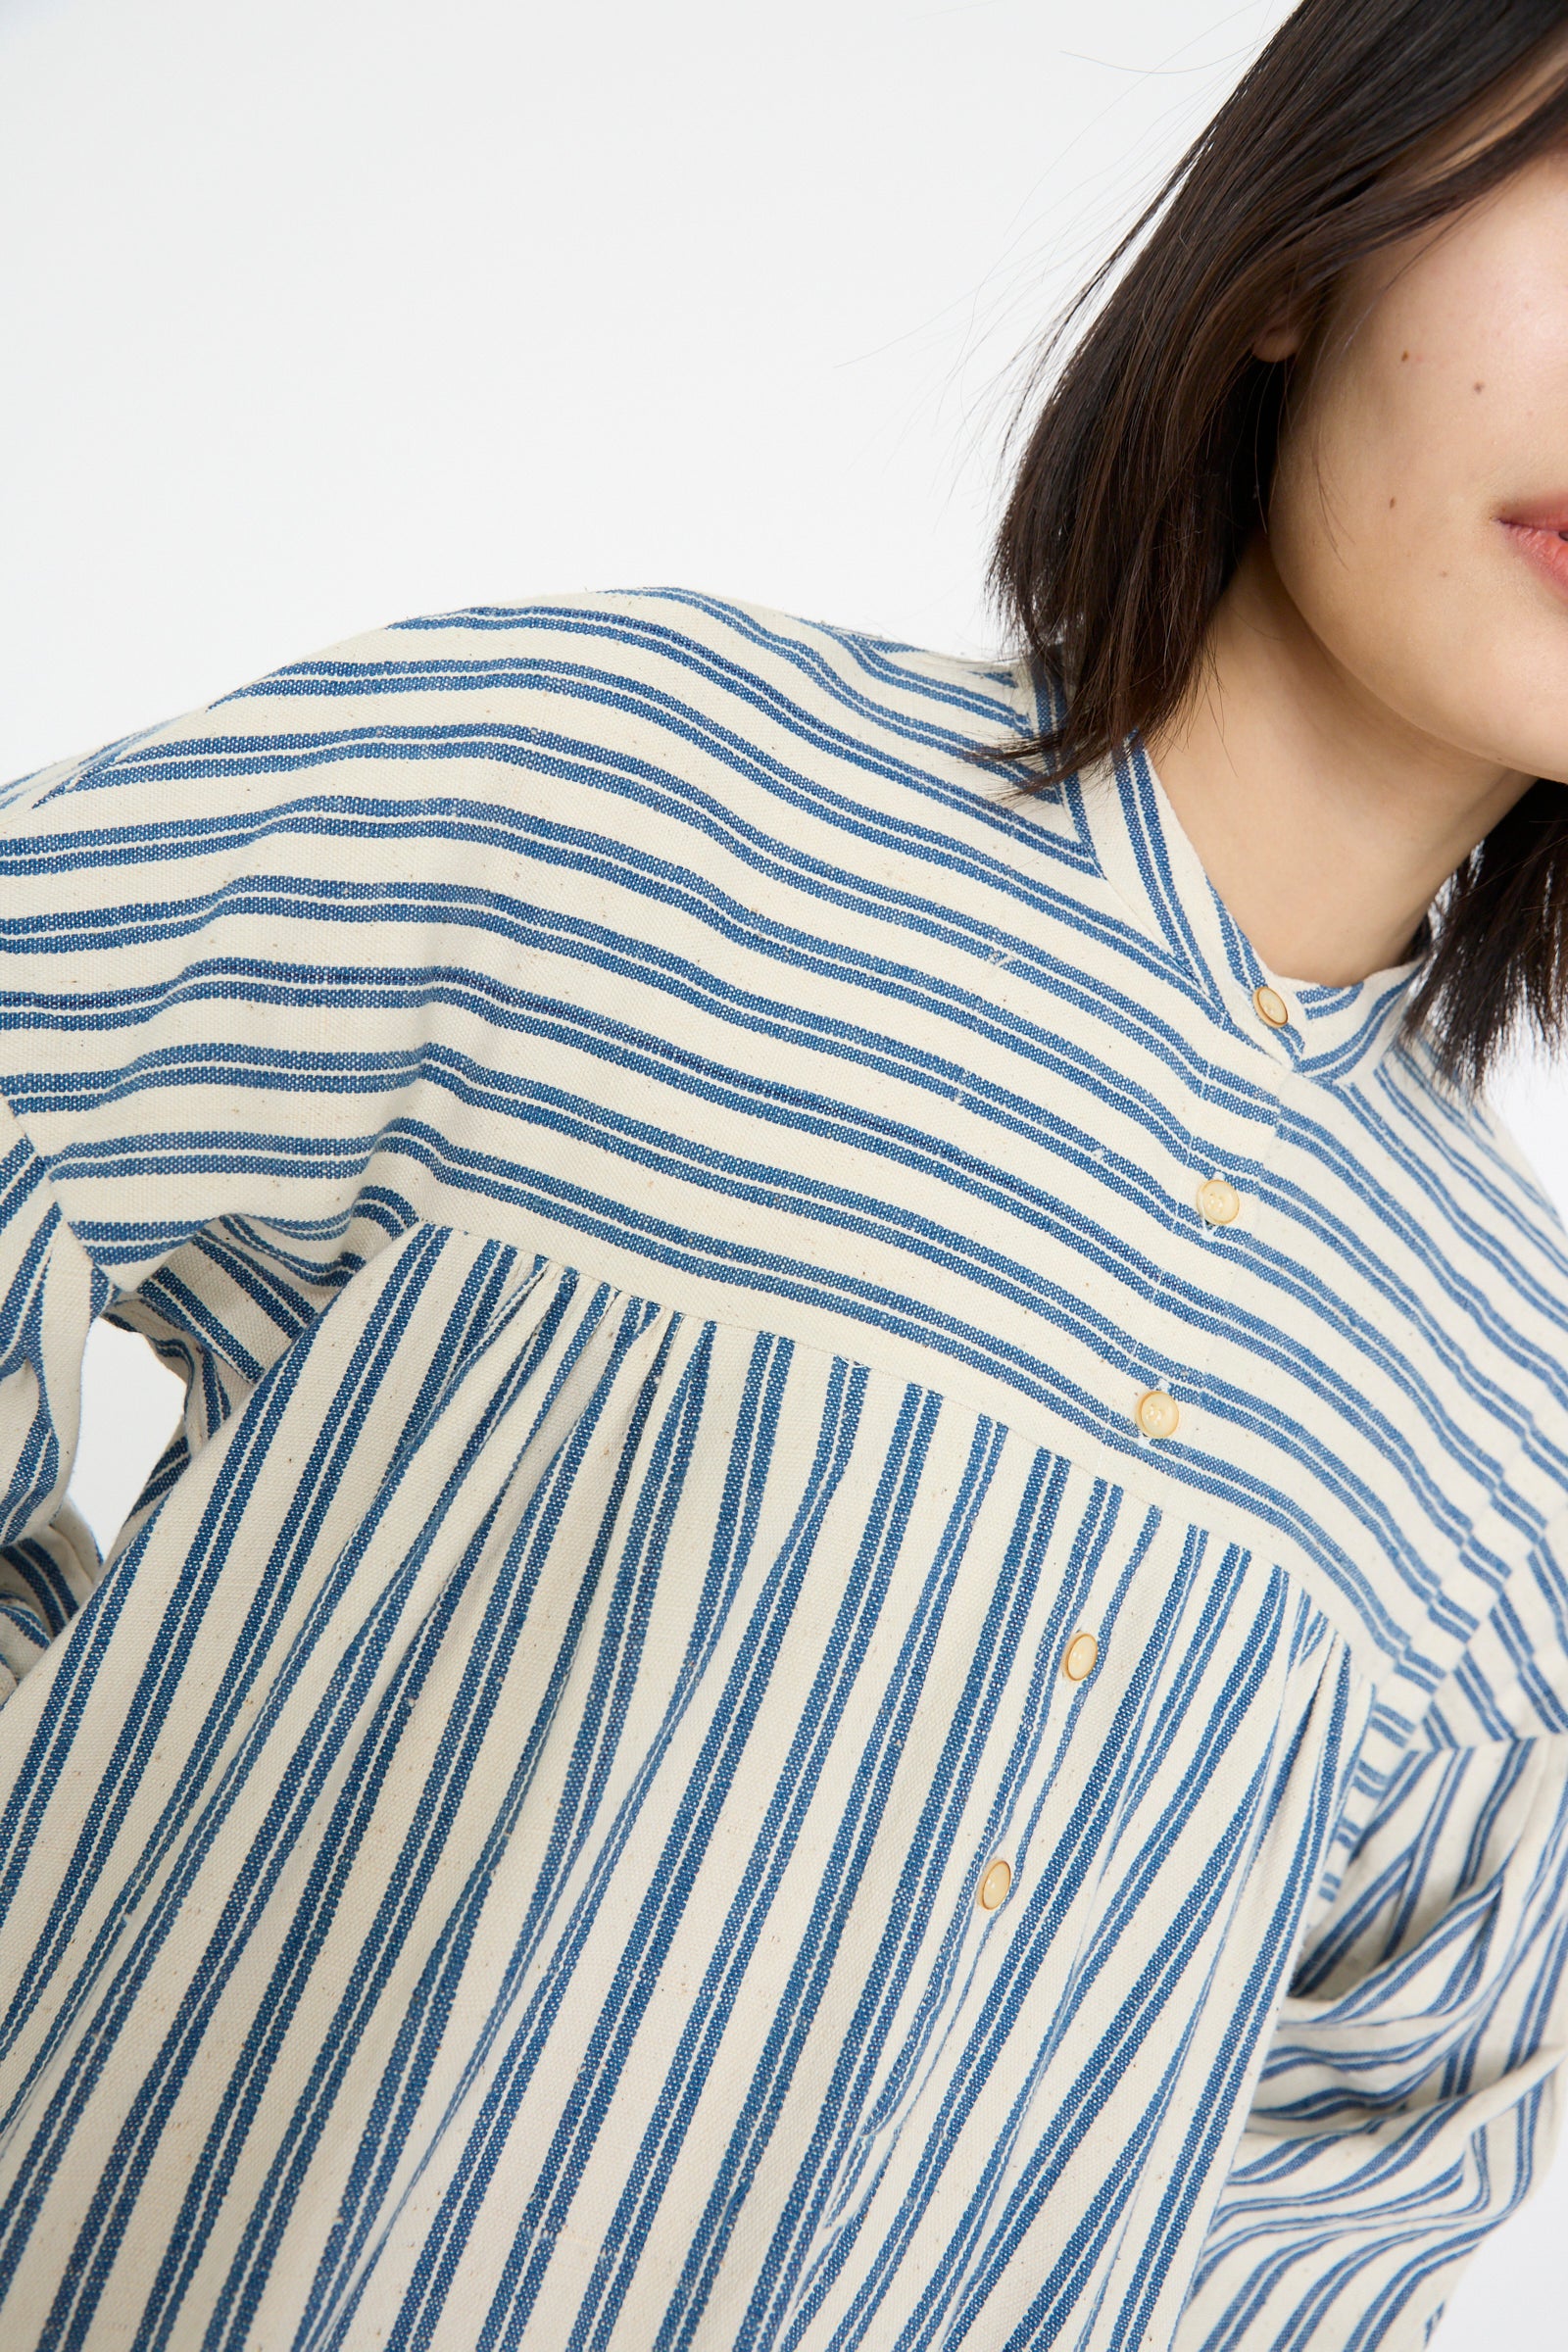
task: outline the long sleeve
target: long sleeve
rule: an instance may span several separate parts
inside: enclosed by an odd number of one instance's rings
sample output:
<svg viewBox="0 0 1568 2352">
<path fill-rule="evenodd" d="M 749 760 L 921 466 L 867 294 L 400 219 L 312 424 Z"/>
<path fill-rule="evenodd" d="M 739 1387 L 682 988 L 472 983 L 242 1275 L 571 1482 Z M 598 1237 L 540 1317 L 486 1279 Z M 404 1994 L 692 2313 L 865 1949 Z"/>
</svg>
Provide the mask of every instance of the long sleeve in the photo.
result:
<svg viewBox="0 0 1568 2352">
<path fill-rule="evenodd" d="M 243 897 L 259 853 L 240 816 L 176 914 L 162 931 L 138 919 L 137 891 L 179 888 L 191 872 L 160 775 L 130 766 L 146 748 L 212 723 L 204 710 L 27 776 L 0 792 L 0 1705 L 73 1618 L 203 1446 L 253 1390 L 264 1369 L 314 1318 L 343 1277 L 336 1241 L 301 1244 L 261 1221 L 290 1191 L 274 1170 L 278 1139 L 240 1129 L 204 1155 L 195 1130 L 227 1114 L 184 1081 L 191 1062 L 212 1049 L 204 995 L 237 926 L 225 923 L 225 888 Z M 98 1315 L 140 1336 L 186 1386 L 183 1413 L 105 1558 L 68 1492 L 77 1446 L 83 1354 Z M 162 821 L 177 839 L 165 859 L 108 830 L 108 851 L 81 857 L 72 821 L 78 802 L 98 788 L 149 837 Z M 221 794 L 206 787 L 211 817 L 223 832 Z M 274 1020 L 297 1039 L 286 1001 Z"/>
<path fill-rule="evenodd" d="M 1544 1544 L 1529 1579 L 1502 1603 L 1443 1688 L 1402 1761 L 1355 1833 L 1332 1899 L 1312 1925 L 1276 2023 L 1251 2108 L 1194 2275 L 1175 2352 L 1352 2352 L 1421 2346 L 1433 2332 L 1467 2256 L 1541 2181 L 1557 2137 L 1568 2010 L 1568 1735 L 1549 1666 L 1559 1655 L 1560 1566 Z M 1540 1723 L 1533 1737 L 1508 1737 L 1504 1726 Z"/>
<path fill-rule="evenodd" d="M 102 1566 L 94 1538 L 66 1494 L 77 1439 L 82 1358 L 88 1331 L 111 1289 L 65 1222 L 36 1153 L 0 1097 L 0 1463 L 3 1467 L 3 1515 L 0 1519 L 0 1702 L 5 1699 L 92 1590 Z"/>
</svg>

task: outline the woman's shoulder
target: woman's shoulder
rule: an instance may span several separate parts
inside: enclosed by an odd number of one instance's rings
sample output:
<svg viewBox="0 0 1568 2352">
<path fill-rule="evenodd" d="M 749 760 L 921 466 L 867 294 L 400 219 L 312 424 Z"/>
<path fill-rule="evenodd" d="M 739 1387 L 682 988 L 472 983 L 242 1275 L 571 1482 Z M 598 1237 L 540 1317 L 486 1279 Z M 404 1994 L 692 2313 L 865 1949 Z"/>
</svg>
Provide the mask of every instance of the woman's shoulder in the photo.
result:
<svg viewBox="0 0 1568 2352">
<path fill-rule="evenodd" d="M 810 763 L 840 756 L 854 762 L 869 743 L 918 762 L 1017 725 L 1018 675 L 1005 661 L 939 651 L 845 622 L 806 616 L 760 602 L 676 585 L 580 591 L 413 616 L 354 639 L 286 673 L 303 679 L 331 672 L 346 690 L 510 695 L 555 700 L 564 713 L 597 711 L 611 731 L 662 729 L 684 754 L 717 756 L 742 745 Z M 705 720 L 725 730 L 720 737 L 703 734 Z"/>
<path fill-rule="evenodd" d="M 318 792 L 331 779 L 360 793 L 373 776 L 395 797 L 452 789 L 509 801 L 544 790 L 558 807 L 573 785 L 633 784 L 638 774 L 666 787 L 768 788 L 772 814 L 787 822 L 791 778 L 826 779 L 859 801 L 960 805 L 980 777 L 965 756 L 974 743 L 1019 729 L 1016 671 L 1006 662 L 935 651 L 858 627 L 806 617 L 758 602 L 671 586 L 579 590 L 418 613 L 368 628 L 275 666 L 191 710 L 0 786 L 0 833 L 52 831 L 116 807 L 134 823 L 137 787 L 163 819 L 178 811 L 209 818 L 275 798 L 292 781 Z"/>
</svg>

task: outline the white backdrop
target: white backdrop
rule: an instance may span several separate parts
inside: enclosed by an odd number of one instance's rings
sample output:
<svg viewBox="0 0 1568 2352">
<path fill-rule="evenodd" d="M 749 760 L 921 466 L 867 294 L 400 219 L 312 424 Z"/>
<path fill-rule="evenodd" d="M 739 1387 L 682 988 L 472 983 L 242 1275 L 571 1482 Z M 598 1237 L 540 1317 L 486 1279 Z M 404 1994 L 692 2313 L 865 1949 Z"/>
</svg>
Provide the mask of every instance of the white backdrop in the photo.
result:
<svg viewBox="0 0 1568 2352">
<path fill-rule="evenodd" d="M 1277 0 L 0 0 L 0 778 L 98 746 L 367 627 L 424 611 L 584 588 L 679 582 L 968 654 L 999 650 L 978 589 L 1020 355 L 1288 10 Z M 1568 2278 L 1568 2148 L 1531 2206 L 1477 2255 L 1440 2331 L 1441 2352 L 1558 2352 Z M 176 1387 L 139 1341 L 100 1326 L 87 1360 L 84 1436 L 73 1489 L 106 1544 L 173 1422 Z M 1568 1078 L 1521 1063 L 1501 1091 L 1522 1142 L 1568 1207 Z"/>
</svg>

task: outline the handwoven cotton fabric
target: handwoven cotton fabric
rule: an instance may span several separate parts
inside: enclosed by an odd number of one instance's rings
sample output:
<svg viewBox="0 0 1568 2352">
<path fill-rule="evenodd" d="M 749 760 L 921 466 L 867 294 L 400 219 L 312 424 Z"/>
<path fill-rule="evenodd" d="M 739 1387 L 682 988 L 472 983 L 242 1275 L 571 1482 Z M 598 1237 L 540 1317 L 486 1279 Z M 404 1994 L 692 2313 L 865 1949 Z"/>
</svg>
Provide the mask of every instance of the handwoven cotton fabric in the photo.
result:
<svg viewBox="0 0 1568 2352">
<path fill-rule="evenodd" d="M 1335 989 L 1265 971 L 1207 882 L 1139 742 L 1047 795 L 965 756 L 1054 715 L 1050 676 L 677 589 L 595 593 L 420 616 L 371 631 L 0 794 L 0 1433 L 8 1475 L 0 1655 L 0 2340 L 9 2352 L 1329 2352 L 1422 2345 L 1468 2251 L 1533 2185 L 1551 2147 L 1568 2007 L 1568 1243 L 1508 1135 L 1399 1032 L 1415 962 Z M 97 1315 L 140 1333 L 187 1384 L 182 1420 L 105 1561 L 69 1497 L 83 1345 Z"/>
</svg>

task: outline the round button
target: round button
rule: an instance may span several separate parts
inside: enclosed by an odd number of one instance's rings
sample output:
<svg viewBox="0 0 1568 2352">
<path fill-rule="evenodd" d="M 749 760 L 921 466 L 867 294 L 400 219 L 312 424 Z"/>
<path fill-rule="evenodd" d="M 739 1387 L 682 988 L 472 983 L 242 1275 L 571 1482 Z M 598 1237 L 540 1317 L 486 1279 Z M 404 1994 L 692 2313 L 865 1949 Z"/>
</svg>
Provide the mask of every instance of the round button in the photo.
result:
<svg viewBox="0 0 1568 2352">
<path fill-rule="evenodd" d="M 1084 1630 L 1075 1635 L 1068 1646 L 1063 1659 L 1063 1670 L 1068 1678 L 1075 1682 L 1082 1682 L 1092 1673 L 1098 1661 L 1099 1649 L 1096 1637 Z"/>
<path fill-rule="evenodd" d="M 1179 1423 L 1179 1410 L 1175 1399 L 1159 1389 L 1151 1389 L 1141 1395 L 1135 1407 L 1135 1419 L 1140 1432 L 1152 1439 L 1163 1439 L 1173 1434 Z"/>
<path fill-rule="evenodd" d="M 984 1910 L 993 1911 L 999 1907 L 1009 1891 L 1011 1876 L 1010 1867 L 1004 1859 L 998 1857 L 987 1868 L 979 1886 L 977 1899 Z"/>
<path fill-rule="evenodd" d="M 1279 1028 L 1288 1024 L 1291 1016 L 1290 1009 L 1283 997 L 1270 986 L 1261 985 L 1253 991 L 1253 1004 L 1260 1017 L 1271 1027 Z"/>
<path fill-rule="evenodd" d="M 1208 1179 L 1199 1186 L 1196 1203 L 1204 1222 L 1212 1226 L 1228 1225 L 1239 1215 L 1242 1204 L 1241 1196 L 1227 1180 L 1216 1176 Z"/>
</svg>

